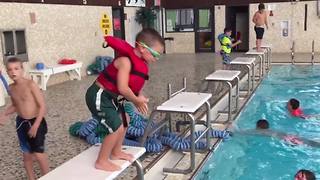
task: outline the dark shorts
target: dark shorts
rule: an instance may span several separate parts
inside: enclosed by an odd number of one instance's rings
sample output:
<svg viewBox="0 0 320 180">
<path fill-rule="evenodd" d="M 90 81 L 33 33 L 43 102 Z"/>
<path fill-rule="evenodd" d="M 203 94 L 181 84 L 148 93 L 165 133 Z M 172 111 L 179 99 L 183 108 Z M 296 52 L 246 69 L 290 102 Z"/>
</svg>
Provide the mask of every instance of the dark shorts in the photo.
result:
<svg viewBox="0 0 320 180">
<path fill-rule="evenodd" d="M 123 121 L 122 120 L 119 115 L 122 111 L 118 102 L 116 95 L 102 89 L 94 83 L 94 84 L 89 87 L 86 93 L 86 103 L 93 117 L 97 119 L 100 122 L 97 129 L 102 136 L 103 137 L 107 135 L 116 131 L 121 125 Z"/>
<path fill-rule="evenodd" d="M 45 136 L 47 132 L 47 124 L 44 118 L 42 119 L 35 137 L 34 138 L 30 138 L 28 134 L 29 129 L 30 130 L 36 119 L 37 118 L 29 119 L 24 119 L 18 116 L 16 118 L 16 128 L 20 146 L 23 153 L 44 153 L 44 148 Z"/>
<path fill-rule="evenodd" d="M 230 54 L 227 53 L 223 51 L 220 51 L 220 55 L 222 56 L 222 63 L 225 64 L 230 64 L 231 62 L 231 58 Z"/>
<path fill-rule="evenodd" d="M 264 32 L 264 28 L 262 27 L 256 27 L 255 25 L 254 29 L 256 33 L 256 39 L 263 39 Z"/>
</svg>

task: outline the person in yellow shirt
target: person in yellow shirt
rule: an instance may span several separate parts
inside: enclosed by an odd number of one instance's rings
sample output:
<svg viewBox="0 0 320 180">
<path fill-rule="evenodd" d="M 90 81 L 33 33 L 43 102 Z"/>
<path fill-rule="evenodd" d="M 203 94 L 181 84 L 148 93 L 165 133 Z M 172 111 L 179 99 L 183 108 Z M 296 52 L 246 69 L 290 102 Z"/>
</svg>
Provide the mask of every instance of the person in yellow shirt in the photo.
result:
<svg viewBox="0 0 320 180">
<path fill-rule="evenodd" d="M 232 43 L 232 41 L 231 36 L 232 32 L 231 28 L 225 28 L 223 33 L 218 36 L 218 39 L 221 45 L 220 54 L 222 57 L 223 70 L 224 69 L 229 69 L 229 67 L 231 60 L 231 56 L 230 56 L 232 48 L 236 46 L 241 43 L 241 40 L 239 40 L 234 43 Z"/>
</svg>

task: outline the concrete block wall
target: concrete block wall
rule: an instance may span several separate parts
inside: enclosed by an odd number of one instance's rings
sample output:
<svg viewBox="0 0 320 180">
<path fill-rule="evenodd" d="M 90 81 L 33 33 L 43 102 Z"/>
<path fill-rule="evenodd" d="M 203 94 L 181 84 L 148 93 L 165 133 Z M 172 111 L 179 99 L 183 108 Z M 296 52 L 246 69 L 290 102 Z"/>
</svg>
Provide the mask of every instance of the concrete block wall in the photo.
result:
<svg viewBox="0 0 320 180">
<path fill-rule="evenodd" d="M 77 60 L 83 62 L 82 75 L 85 75 L 85 71 L 88 64 L 91 64 L 97 55 L 104 55 L 113 56 L 113 53 L 111 49 L 102 49 L 103 36 L 102 31 L 100 28 L 100 21 L 103 13 L 107 13 L 111 19 L 112 17 L 112 7 L 90 6 L 59 5 L 45 4 L 13 3 L 0 3 L 0 30 L 13 29 L 25 29 L 26 40 L 29 62 L 25 64 L 26 71 L 30 68 L 34 68 L 35 63 L 42 62 L 47 66 L 53 66 L 62 58 L 72 58 Z M 49 85 L 68 80 L 67 74 L 58 74 L 51 77 L 49 81 Z M 3 63 L 2 43 L 0 43 L 0 65 L 2 65 L 1 69 L 4 70 Z M 34 13 L 36 22 L 31 24 L 30 13 Z"/>
<path fill-rule="evenodd" d="M 319 52 L 320 50 L 320 36 L 317 35 L 320 33 L 320 18 L 317 14 L 316 1 L 301 1 L 299 2 L 270 3 L 266 3 L 266 8 L 270 5 L 275 7 L 273 11 L 273 16 L 268 16 L 269 25 L 269 29 L 265 31 L 264 42 L 268 44 L 272 44 L 273 48 L 273 52 L 289 52 L 293 41 L 295 41 L 296 46 L 296 52 L 311 52 L 311 48 L 312 40 L 315 40 L 315 50 Z M 251 47 L 255 47 L 255 38 L 254 25 L 251 20 L 258 7 L 258 4 L 250 4 L 250 30 L 249 39 L 250 37 L 249 46 Z M 289 32 L 287 37 L 282 37 L 282 31 L 281 22 L 284 21 L 289 21 Z M 305 32 L 304 28 L 305 8 L 305 4 L 309 5 L 308 6 L 307 23 L 307 29 Z"/>
</svg>

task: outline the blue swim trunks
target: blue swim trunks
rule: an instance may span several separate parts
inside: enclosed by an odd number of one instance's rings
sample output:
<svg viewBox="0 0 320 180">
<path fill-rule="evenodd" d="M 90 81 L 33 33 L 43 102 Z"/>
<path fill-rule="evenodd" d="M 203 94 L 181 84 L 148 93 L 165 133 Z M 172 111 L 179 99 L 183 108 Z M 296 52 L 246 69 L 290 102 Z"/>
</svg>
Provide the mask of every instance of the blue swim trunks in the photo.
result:
<svg viewBox="0 0 320 180">
<path fill-rule="evenodd" d="M 19 141 L 20 147 L 23 153 L 43 153 L 44 151 L 44 147 L 45 135 L 47 132 L 47 124 L 44 118 L 40 124 L 37 132 L 36 137 L 30 138 L 28 134 L 29 129 L 30 130 L 36 119 L 37 118 L 29 119 L 24 119 L 18 116 L 17 115 L 16 122 L 16 128 Z"/>
<path fill-rule="evenodd" d="M 230 54 L 226 53 L 225 52 L 221 50 L 220 53 L 220 54 L 222 57 L 222 63 L 225 64 L 230 64 L 231 60 Z"/>
</svg>

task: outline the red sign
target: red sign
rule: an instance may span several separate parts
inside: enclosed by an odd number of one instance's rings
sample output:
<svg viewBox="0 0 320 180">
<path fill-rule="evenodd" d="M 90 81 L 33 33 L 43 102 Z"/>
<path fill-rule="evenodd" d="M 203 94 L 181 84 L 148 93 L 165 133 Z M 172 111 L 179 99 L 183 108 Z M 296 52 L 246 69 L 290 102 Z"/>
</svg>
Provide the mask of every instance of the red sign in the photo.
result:
<svg viewBox="0 0 320 180">
<path fill-rule="evenodd" d="M 120 18 L 114 18 L 113 21 L 114 30 L 121 30 L 121 23 Z"/>
<path fill-rule="evenodd" d="M 154 6 L 161 6 L 161 0 L 154 0 Z"/>
</svg>

